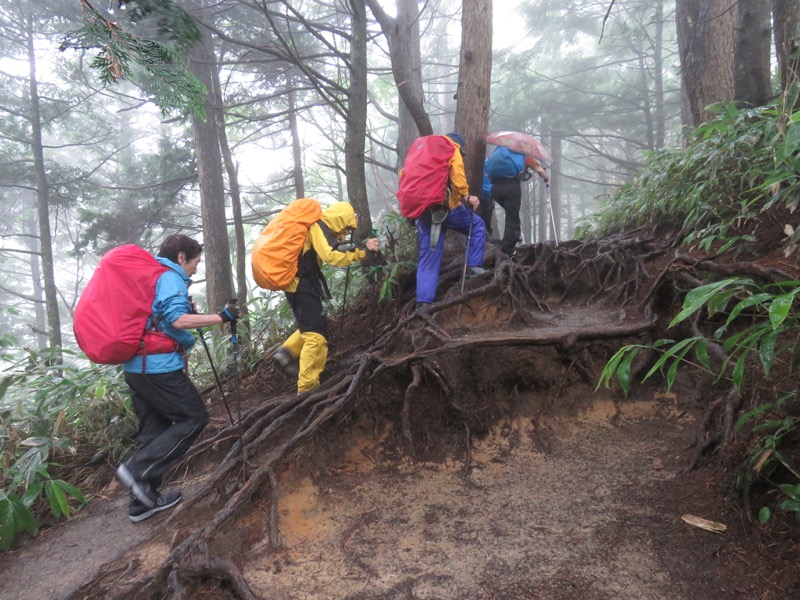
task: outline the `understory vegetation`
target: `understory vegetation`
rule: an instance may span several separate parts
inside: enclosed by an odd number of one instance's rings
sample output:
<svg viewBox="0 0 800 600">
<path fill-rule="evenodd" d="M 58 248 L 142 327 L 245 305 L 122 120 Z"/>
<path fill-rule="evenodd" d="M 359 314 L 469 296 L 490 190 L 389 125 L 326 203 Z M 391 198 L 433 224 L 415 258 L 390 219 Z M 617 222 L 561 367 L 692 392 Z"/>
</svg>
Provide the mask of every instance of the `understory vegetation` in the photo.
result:
<svg viewBox="0 0 800 600">
<path fill-rule="evenodd" d="M 667 325 L 673 335 L 650 344 L 631 344 L 620 349 L 606 365 L 597 387 L 616 383 L 626 395 L 640 373 L 643 381 L 660 374 L 671 388 L 680 367 L 706 373 L 719 389 L 729 388 L 722 434 L 706 441 L 706 451 L 723 451 L 737 468 L 732 485 L 750 515 L 764 525 L 779 510 L 800 522 L 800 404 L 797 371 L 800 360 L 800 314 L 797 298 L 800 288 L 797 274 L 799 230 L 796 211 L 800 200 L 800 112 L 792 112 L 799 93 L 795 86 L 781 104 L 743 111 L 732 105 L 716 105 L 717 118 L 695 130 L 688 148 L 665 151 L 652 157 L 648 166 L 615 197 L 593 223 L 584 227 L 583 236 L 606 235 L 638 229 L 675 240 L 675 246 L 684 246 L 699 264 L 711 258 L 727 257 L 726 264 L 687 290 L 681 310 Z M 642 365 L 643 355 L 653 357 Z"/>
</svg>

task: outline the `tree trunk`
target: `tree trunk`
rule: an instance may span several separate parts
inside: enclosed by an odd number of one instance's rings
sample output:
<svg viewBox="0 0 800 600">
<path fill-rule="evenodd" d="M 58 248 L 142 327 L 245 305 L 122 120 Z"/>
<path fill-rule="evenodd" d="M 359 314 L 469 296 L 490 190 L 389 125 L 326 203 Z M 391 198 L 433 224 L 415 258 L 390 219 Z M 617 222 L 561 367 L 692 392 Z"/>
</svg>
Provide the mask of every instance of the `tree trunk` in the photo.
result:
<svg viewBox="0 0 800 600">
<path fill-rule="evenodd" d="M 247 283 L 246 246 L 242 217 L 240 186 L 238 182 L 238 170 L 234 162 L 227 136 L 224 111 L 224 101 L 219 76 L 219 69 L 213 68 L 211 73 L 214 86 L 213 90 L 218 139 L 229 184 L 234 228 L 236 252 L 236 268 L 235 272 L 236 286 L 236 295 L 242 308 L 242 314 L 247 314 L 247 295 L 248 287 Z M 245 326 L 249 322 L 244 320 Z"/>
<path fill-rule="evenodd" d="M 201 40 L 194 45 L 189 54 L 188 66 L 209 91 L 204 100 L 205 120 L 193 114 L 192 122 L 200 192 L 208 309 L 212 311 L 222 308 L 234 295 L 231 274 L 230 247 L 225 210 L 225 195 L 216 111 L 214 106 L 212 69 L 217 68 L 208 34 L 201 29 Z M 193 6 L 200 8 L 201 3 L 194 1 Z"/>
<path fill-rule="evenodd" d="M 709 105 L 716 102 L 728 102 L 733 100 L 733 69 L 734 27 L 736 16 L 736 0 L 676 0 L 676 19 L 681 70 L 682 106 L 682 122 L 685 128 L 693 129 L 712 118 L 713 114 L 703 110 Z"/>
<path fill-rule="evenodd" d="M 734 98 L 748 106 L 761 106 L 768 103 L 772 95 L 770 65 L 770 47 L 771 37 L 770 4 L 762 0 L 738 0 L 734 48 Z"/>
<path fill-rule="evenodd" d="M 798 81 L 800 73 L 799 64 L 800 58 L 793 55 L 800 46 L 800 4 L 797 0 L 773 0 L 772 9 L 776 52 L 780 76 L 781 89 L 784 93 L 789 87 L 791 83 Z"/>
<path fill-rule="evenodd" d="M 349 0 L 351 16 L 351 37 L 349 59 L 349 74 L 348 105 L 345 138 L 345 164 L 347 191 L 350 202 L 359 216 L 357 238 L 362 239 L 368 236 L 372 228 L 372 223 L 369 207 L 365 175 L 365 148 L 368 93 L 367 80 L 367 29 L 365 0 Z"/>
<path fill-rule="evenodd" d="M 553 239 L 560 242 L 562 238 L 561 225 L 562 216 L 561 179 L 560 174 L 562 170 L 562 138 L 561 134 L 557 132 L 553 132 L 551 142 L 551 152 L 553 159 L 552 163 L 550 187 L 552 215 L 553 224 L 550 233 L 555 236 Z"/>
<path fill-rule="evenodd" d="M 49 205 L 49 186 L 45 166 L 42 134 L 41 111 L 37 80 L 33 28 L 32 22 L 29 18 L 26 23 L 27 33 L 27 48 L 29 63 L 29 88 L 30 98 L 31 146 L 34 162 L 36 181 L 39 244 L 48 328 L 48 339 L 51 348 L 60 348 L 62 344 L 57 290 L 55 280 Z"/>
<path fill-rule="evenodd" d="M 664 104 L 664 94 L 663 75 L 664 71 L 663 50 L 664 12 L 663 0 L 657 0 L 655 8 L 655 23 L 653 69 L 654 77 L 654 89 L 655 123 L 656 132 L 655 137 L 655 149 L 659 150 L 663 148 L 665 143 L 666 120 Z"/>
<path fill-rule="evenodd" d="M 482 137 L 488 130 L 492 60 L 492 0 L 465 0 L 462 4 L 462 25 L 460 63 L 457 88 L 457 106 L 455 118 L 455 130 L 463 136 L 466 142 L 465 155 L 465 165 L 469 186 L 472 193 L 478 194 L 481 189 L 486 148 L 486 144 Z"/>
<path fill-rule="evenodd" d="M 297 117 L 297 112 L 296 93 L 293 83 L 293 77 L 290 70 L 287 68 L 286 73 L 287 89 L 288 115 L 290 131 L 292 142 L 293 170 L 293 177 L 295 188 L 295 198 L 302 198 L 306 197 L 304 183 L 302 157 L 302 152 L 299 135 Z"/>
<path fill-rule="evenodd" d="M 46 318 L 44 290 L 42 287 L 41 272 L 39 260 L 39 248 L 37 242 L 38 236 L 36 220 L 32 214 L 28 213 L 27 224 L 27 228 L 29 235 L 27 239 L 28 243 L 28 247 L 31 252 L 30 259 L 30 264 L 35 321 L 33 329 L 37 345 L 37 349 L 41 351 L 47 348 L 49 340 L 45 333 L 48 327 Z"/>
<path fill-rule="evenodd" d="M 415 138 L 419 135 L 430 135 L 434 132 L 424 105 L 424 95 L 422 80 L 419 22 L 419 10 L 416 0 L 397 0 L 397 18 L 391 18 L 381 7 L 379 0 L 366 0 L 368 6 L 380 25 L 388 44 L 393 75 L 400 100 L 399 114 L 400 122 L 397 145 L 398 169 L 402 167 L 408 149 Z"/>
</svg>

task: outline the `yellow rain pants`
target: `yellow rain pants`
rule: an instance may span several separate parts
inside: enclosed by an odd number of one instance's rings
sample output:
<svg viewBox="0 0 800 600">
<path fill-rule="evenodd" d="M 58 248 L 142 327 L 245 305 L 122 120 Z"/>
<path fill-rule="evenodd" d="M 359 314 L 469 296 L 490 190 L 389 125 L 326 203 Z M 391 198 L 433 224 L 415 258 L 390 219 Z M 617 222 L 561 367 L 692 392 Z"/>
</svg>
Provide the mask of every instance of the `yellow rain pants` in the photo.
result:
<svg viewBox="0 0 800 600">
<path fill-rule="evenodd" d="M 325 367 L 328 351 L 327 341 L 323 335 L 313 332 L 302 333 L 297 329 L 281 346 L 286 349 L 294 356 L 299 358 L 298 393 L 306 392 L 314 389 L 319 386 L 319 378 Z"/>
</svg>

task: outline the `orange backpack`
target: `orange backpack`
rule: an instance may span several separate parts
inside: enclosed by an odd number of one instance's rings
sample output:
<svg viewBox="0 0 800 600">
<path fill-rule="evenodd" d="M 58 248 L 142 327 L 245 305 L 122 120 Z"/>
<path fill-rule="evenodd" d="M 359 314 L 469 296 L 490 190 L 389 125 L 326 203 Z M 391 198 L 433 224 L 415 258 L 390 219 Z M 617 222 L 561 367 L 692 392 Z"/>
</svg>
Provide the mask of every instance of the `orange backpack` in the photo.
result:
<svg viewBox="0 0 800 600">
<path fill-rule="evenodd" d="M 259 236 L 254 246 L 251 260 L 254 279 L 258 286 L 273 291 L 285 290 L 295 277 L 298 269 L 298 262 L 309 227 L 322 217 L 322 208 L 316 200 L 309 198 L 302 198 L 291 203 L 270 221 Z"/>
</svg>

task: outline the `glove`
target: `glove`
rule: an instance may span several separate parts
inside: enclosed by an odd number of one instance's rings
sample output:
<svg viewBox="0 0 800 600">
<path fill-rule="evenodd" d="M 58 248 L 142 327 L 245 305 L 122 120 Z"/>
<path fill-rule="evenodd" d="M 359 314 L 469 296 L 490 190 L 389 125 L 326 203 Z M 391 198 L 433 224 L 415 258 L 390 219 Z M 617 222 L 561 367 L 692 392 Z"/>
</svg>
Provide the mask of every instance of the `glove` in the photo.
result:
<svg viewBox="0 0 800 600">
<path fill-rule="evenodd" d="M 233 302 L 229 302 L 222 310 L 217 313 L 221 318 L 224 323 L 237 320 L 240 314 L 239 307 Z"/>
</svg>

